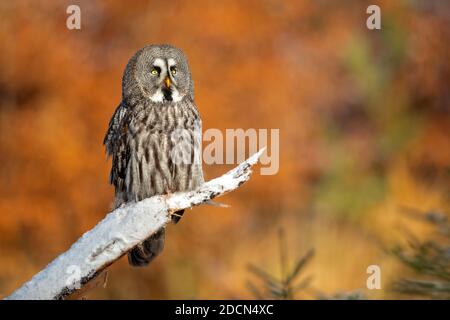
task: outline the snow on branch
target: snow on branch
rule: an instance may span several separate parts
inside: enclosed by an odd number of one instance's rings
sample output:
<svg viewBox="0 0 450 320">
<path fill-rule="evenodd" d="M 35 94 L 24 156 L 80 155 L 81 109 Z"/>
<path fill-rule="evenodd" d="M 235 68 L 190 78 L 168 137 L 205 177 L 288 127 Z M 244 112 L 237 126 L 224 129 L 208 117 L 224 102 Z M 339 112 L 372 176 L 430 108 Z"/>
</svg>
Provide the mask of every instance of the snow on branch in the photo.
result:
<svg viewBox="0 0 450 320">
<path fill-rule="evenodd" d="M 179 192 L 168 195 L 155 196 L 138 202 L 122 206 L 111 212 L 91 230 L 87 232 L 65 252 L 59 256 L 29 281 L 5 299 L 63 299 L 81 289 L 84 285 L 98 276 L 109 266 L 134 247 L 169 222 L 171 214 L 177 211 L 199 205 L 233 190 L 250 179 L 251 168 L 258 160 L 265 149 L 265 147 L 238 166 L 220 177 L 206 182 L 196 190 L 188 192 Z"/>
</svg>

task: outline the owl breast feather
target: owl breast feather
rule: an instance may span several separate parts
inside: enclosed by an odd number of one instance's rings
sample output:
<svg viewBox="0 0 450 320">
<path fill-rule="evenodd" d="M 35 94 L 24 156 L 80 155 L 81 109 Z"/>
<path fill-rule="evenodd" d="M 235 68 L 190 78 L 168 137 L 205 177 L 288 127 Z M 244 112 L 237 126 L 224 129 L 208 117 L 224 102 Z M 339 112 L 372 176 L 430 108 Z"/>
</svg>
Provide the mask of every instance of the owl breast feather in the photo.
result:
<svg viewBox="0 0 450 320">
<path fill-rule="evenodd" d="M 201 164 L 201 121 L 194 103 L 176 103 L 178 104 L 148 106 L 133 114 L 129 119 L 125 142 L 127 152 L 123 195 L 126 201 L 134 200 L 138 201 L 155 195 L 196 189 L 203 181 L 203 176 Z"/>
</svg>

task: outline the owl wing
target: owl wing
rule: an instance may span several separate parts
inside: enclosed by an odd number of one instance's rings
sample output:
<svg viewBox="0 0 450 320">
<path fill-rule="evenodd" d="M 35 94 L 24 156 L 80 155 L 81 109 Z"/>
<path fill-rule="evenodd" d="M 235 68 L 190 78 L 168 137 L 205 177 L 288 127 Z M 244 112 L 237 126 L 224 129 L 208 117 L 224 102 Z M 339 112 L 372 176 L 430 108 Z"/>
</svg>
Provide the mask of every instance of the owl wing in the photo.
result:
<svg viewBox="0 0 450 320">
<path fill-rule="evenodd" d="M 107 154 L 110 156 L 112 156 L 114 152 L 114 148 L 116 144 L 117 140 L 117 136 L 120 130 L 119 129 L 124 118 L 127 113 L 127 108 L 122 102 L 116 109 L 111 119 L 105 136 L 103 142 L 106 148 Z"/>
<path fill-rule="evenodd" d="M 121 103 L 115 111 L 109 123 L 109 126 L 103 141 L 108 155 L 112 157 L 112 166 L 110 174 L 110 183 L 116 187 L 116 193 L 124 191 L 124 181 L 125 179 L 127 162 L 129 154 L 126 142 L 127 125 L 128 109 L 125 104 Z"/>
</svg>

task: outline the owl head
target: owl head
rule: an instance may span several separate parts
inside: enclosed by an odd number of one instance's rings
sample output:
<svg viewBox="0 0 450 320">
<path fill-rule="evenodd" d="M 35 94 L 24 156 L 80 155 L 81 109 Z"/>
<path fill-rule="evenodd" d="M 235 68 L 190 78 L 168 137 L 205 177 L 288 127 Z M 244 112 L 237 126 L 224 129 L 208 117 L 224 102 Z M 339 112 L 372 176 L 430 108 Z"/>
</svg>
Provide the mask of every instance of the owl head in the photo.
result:
<svg viewBox="0 0 450 320">
<path fill-rule="evenodd" d="M 147 99 L 154 103 L 173 103 L 178 102 L 186 98 L 193 100 L 193 83 L 186 56 L 181 50 L 170 45 L 148 45 L 141 49 L 131 58 L 126 67 L 122 81 L 123 99 L 132 104 L 141 99 Z"/>
</svg>

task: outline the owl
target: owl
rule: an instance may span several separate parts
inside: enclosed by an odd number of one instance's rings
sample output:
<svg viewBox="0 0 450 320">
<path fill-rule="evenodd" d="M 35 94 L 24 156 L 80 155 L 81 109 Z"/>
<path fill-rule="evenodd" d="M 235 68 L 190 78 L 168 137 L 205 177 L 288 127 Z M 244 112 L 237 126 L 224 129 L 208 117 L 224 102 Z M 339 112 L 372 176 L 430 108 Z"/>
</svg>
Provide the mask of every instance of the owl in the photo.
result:
<svg viewBox="0 0 450 320">
<path fill-rule="evenodd" d="M 104 140 L 107 154 L 112 157 L 112 167 L 110 173 L 110 182 L 115 188 L 115 208 L 127 203 L 141 200 L 156 195 L 168 194 L 179 191 L 193 190 L 204 182 L 200 157 L 202 133 L 200 116 L 194 100 L 194 86 L 187 59 L 182 51 L 170 45 L 148 45 L 138 51 L 127 63 L 122 80 L 122 100 L 112 116 Z M 128 252 L 128 260 L 131 266 L 146 266 L 164 249 L 165 227 L 161 229 Z M 171 216 L 175 224 L 184 212 L 180 211 Z"/>
</svg>

